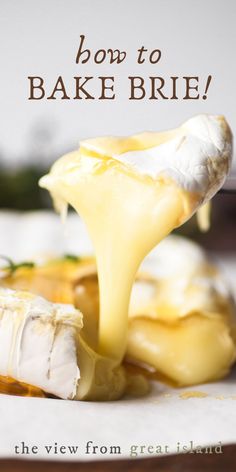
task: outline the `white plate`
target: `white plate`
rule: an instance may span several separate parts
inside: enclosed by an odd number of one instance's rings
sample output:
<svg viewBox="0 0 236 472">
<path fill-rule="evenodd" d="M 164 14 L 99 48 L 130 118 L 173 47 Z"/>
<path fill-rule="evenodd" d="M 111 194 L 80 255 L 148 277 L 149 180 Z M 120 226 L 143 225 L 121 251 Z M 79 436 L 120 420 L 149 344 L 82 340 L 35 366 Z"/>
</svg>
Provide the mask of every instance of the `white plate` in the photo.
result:
<svg viewBox="0 0 236 472">
<path fill-rule="evenodd" d="M 117 459 L 131 456 L 131 446 L 133 446 L 133 454 L 138 453 L 139 458 L 144 456 L 155 457 L 161 453 L 183 452 L 182 447 L 217 445 L 220 453 L 219 444 L 236 443 L 236 394 L 235 373 L 223 381 L 201 386 L 182 389 L 174 389 L 156 382 L 151 393 L 147 398 L 106 403 L 88 402 L 76 402 L 48 399 L 28 398 L 0 395 L 0 457 L 7 457 L 37 459 L 76 460 Z M 75 215 L 70 216 L 65 236 L 57 216 L 49 212 L 28 213 L 23 215 L 4 212 L 0 214 L 0 253 L 19 260 L 32 258 L 39 253 L 45 255 L 65 252 L 87 254 L 92 253 L 92 249 L 83 226 Z M 217 255 L 232 283 L 236 274 L 236 258 Z M 207 394 L 202 398 L 183 399 L 180 394 L 184 391 L 197 391 Z M 22 452 L 22 441 L 26 446 L 39 448 L 34 455 L 31 449 L 29 454 L 16 454 L 15 447 L 20 446 L 17 450 Z M 93 446 L 98 446 L 93 454 L 86 454 L 86 444 L 90 441 L 90 453 Z M 110 446 L 117 446 L 116 453 L 110 454 Z M 79 447 L 74 453 L 69 451 L 68 446 Z M 53 449 L 57 443 L 58 453 Z M 61 445 L 66 447 L 60 451 Z M 119 446 L 121 454 L 117 454 Z"/>
</svg>

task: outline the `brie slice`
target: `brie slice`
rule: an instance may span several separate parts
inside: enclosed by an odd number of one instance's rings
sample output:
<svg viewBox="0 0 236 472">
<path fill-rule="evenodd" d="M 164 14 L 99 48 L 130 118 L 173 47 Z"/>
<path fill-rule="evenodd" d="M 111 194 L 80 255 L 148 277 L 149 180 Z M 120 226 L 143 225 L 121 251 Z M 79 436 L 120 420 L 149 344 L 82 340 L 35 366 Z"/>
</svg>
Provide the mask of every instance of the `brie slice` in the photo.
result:
<svg viewBox="0 0 236 472">
<path fill-rule="evenodd" d="M 81 142 L 81 151 L 93 152 L 101 156 L 109 156 L 134 168 L 138 173 L 148 175 L 155 179 L 161 176 L 168 177 L 175 181 L 181 189 L 198 194 L 201 198 L 199 204 L 208 201 L 222 186 L 229 171 L 232 158 L 232 134 L 224 116 L 206 115 L 201 114 L 189 119 L 179 127 L 169 131 L 157 133 L 151 132 L 142 133 L 126 138 L 116 138 L 108 137 L 89 139 Z"/>
<path fill-rule="evenodd" d="M 142 266 L 145 274 L 139 276 L 134 285 L 131 298 L 129 317 L 130 317 L 127 356 L 132 361 L 150 366 L 176 384 L 183 386 L 207 382 L 222 378 L 228 373 L 236 358 L 235 337 L 236 331 L 235 306 L 227 284 L 222 275 L 207 257 L 198 245 L 178 236 L 169 236 L 147 257 Z"/>
<path fill-rule="evenodd" d="M 32 294 L 28 292 L 15 291 L 10 289 L 0 288 L 0 375 L 13 378 L 18 381 L 39 387 L 44 391 L 64 399 L 73 399 L 76 395 L 77 387 L 80 377 L 80 371 L 77 360 L 77 342 L 78 334 L 83 326 L 81 313 L 71 305 L 51 303 L 41 297 Z"/>
</svg>

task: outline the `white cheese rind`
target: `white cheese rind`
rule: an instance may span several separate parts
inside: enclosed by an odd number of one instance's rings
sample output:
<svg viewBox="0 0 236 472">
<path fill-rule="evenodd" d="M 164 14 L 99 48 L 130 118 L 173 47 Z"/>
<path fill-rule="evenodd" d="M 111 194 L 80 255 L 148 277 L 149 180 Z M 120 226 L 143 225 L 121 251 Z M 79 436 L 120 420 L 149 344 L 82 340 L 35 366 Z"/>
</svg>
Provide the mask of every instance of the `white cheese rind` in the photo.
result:
<svg viewBox="0 0 236 472">
<path fill-rule="evenodd" d="M 176 182 L 178 186 L 185 190 L 198 193 L 202 197 L 201 204 L 209 200 L 222 186 L 229 171 L 232 159 L 232 135 L 229 127 L 223 116 L 203 115 L 198 115 L 186 121 L 182 126 L 172 131 L 171 135 L 168 140 L 159 145 L 142 150 L 136 150 L 117 154 L 113 153 L 111 157 L 130 166 L 140 173 L 151 176 L 154 179 L 161 175 L 171 178 Z M 92 139 L 83 141 L 81 145 L 84 149 L 106 155 L 105 139 Z"/>
<path fill-rule="evenodd" d="M 77 362 L 77 335 L 82 327 L 82 314 L 71 305 L 53 304 L 40 297 L 32 295 L 26 292 L 18 292 L 13 290 L 0 288 L 0 375 L 11 377 L 18 381 L 27 383 L 38 387 L 47 392 L 64 399 L 73 399 L 76 394 L 77 385 L 80 378 L 80 372 Z"/>
<path fill-rule="evenodd" d="M 168 236 L 157 245 L 145 258 L 141 266 L 141 270 L 150 273 L 154 278 L 165 280 L 172 278 L 178 278 L 179 276 L 183 276 L 189 278 L 203 267 L 208 260 L 206 253 L 198 244 L 182 236 L 172 234 Z"/>
<path fill-rule="evenodd" d="M 151 301 L 158 306 L 163 299 L 169 304 L 174 306 L 178 310 L 175 316 L 179 318 L 184 317 L 195 311 L 204 313 L 218 311 L 223 302 L 231 304 L 233 309 L 233 302 L 229 287 L 221 272 L 211 264 L 208 257 L 202 248 L 197 244 L 183 237 L 175 235 L 171 235 L 166 238 L 146 257 L 141 266 L 140 271 L 152 278 L 154 282 L 142 279 L 135 282 L 132 292 L 130 306 L 130 316 L 136 316 L 135 311 L 141 313 L 141 306 L 145 309 Z M 157 309 L 156 316 L 158 318 L 163 317 Z M 166 313 L 163 318 L 166 319 Z"/>
</svg>

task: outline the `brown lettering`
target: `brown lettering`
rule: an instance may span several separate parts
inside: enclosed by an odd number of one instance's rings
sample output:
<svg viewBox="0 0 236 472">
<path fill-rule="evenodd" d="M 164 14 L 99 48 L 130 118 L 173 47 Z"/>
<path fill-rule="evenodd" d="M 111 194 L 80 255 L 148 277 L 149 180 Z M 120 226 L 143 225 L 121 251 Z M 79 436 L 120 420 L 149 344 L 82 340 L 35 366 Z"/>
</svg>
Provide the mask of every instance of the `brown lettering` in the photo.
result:
<svg viewBox="0 0 236 472">
<path fill-rule="evenodd" d="M 58 92 L 61 92 L 62 94 L 61 99 L 64 100 L 70 100 L 70 97 L 67 95 L 65 87 L 63 80 L 61 76 L 59 76 L 55 86 L 52 93 L 49 97 L 46 98 L 49 100 L 54 100 L 58 97 L 53 96 Z"/>
<path fill-rule="evenodd" d="M 158 61 L 159 63 L 159 61 L 161 57 L 161 51 L 158 49 L 156 49 L 152 51 L 150 55 L 149 60 L 152 64 L 156 64 Z M 154 58 L 155 54 L 157 56 L 155 60 Z"/>
<path fill-rule="evenodd" d="M 145 61 L 144 57 L 143 59 L 142 57 L 143 53 L 148 51 L 146 50 L 148 49 L 143 48 L 145 47 L 143 46 L 139 49 L 138 50 L 138 54 L 139 52 L 137 62 L 140 64 L 144 63 Z"/>
<path fill-rule="evenodd" d="M 129 76 L 128 79 L 129 77 L 131 88 L 130 87 L 131 92 L 130 95 L 129 100 L 140 100 L 144 98 L 146 94 L 144 86 L 144 80 L 142 77 L 136 76 Z M 135 90 L 139 90 L 141 91 L 141 95 L 140 96 L 136 96 L 135 94 Z M 137 85 L 137 81 L 139 81 L 139 82 Z"/>
<path fill-rule="evenodd" d="M 92 79 L 94 78 L 92 77 L 85 77 L 85 80 L 80 85 L 80 79 L 81 81 L 82 77 L 74 77 L 74 78 L 76 82 L 76 94 L 74 98 L 75 99 L 83 99 L 84 97 L 79 96 L 81 91 L 85 96 L 85 99 L 89 99 L 93 100 L 94 98 L 84 87 L 85 84 Z"/>
<path fill-rule="evenodd" d="M 171 100 L 175 99 L 179 99 L 178 98 L 176 94 L 177 90 L 176 89 L 176 83 L 179 77 L 171 77 L 172 81 L 172 90 L 173 94 L 172 95 L 170 98 Z"/>
<path fill-rule="evenodd" d="M 112 94 L 114 95 L 108 96 L 106 94 L 106 90 L 110 90 L 110 91 L 114 92 L 114 77 L 99 77 L 99 78 L 101 81 L 101 95 L 99 98 L 99 100 L 114 100 L 115 98 L 115 93 Z M 112 83 L 112 85 L 107 85 L 106 82 L 110 80 Z"/>
<path fill-rule="evenodd" d="M 103 49 L 101 49 L 97 51 L 94 56 L 94 62 L 98 64 L 103 63 L 106 58 L 106 51 Z M 99 59 L 99 55 L 101 55 L 101 59 Z"/>
<path fill-rule="evenodd" d="M 157 92 L 159 96 L 164 99 L 168 99 L 168 97 L 166 97 L 162 91 L 163 88 L 165 84 L 165 80 L 161 77 L 150 77 L 151 83 L 151 94 L 149 98 L 150 99 L 158 99 L 158 95 L 157 97 L 156 94 Z M 160 83 L 160 84 L 157 88 L 156 83 L 157 79 Z"/>
<path fill-rule="evenodd" d="M 183 100 L 188 100 L 192 99 L 194 100 L 199 99 L 199 92 L 197 95 L 193 96 L 190 95 L 191 90 L 194 90 L 198 92 L 198 83 L 199 77 L 195 76 L 196 77 L 183 77 L 184 80 L 185 78 L 186 84 L 186 94 L 183 98 Z M 190 80 L 191 81 L 194 80 L 197 82 L 197 85 L 194 86 L 190 84 Z"/>
<path fill-rule="evenodd" d="M 35 76 L 29 76 L 28 78 L 30 82 L 30 93 L 28 99 L 29 100 L 41 100 L 45 95 L 45 91 L 43 87 L 44 84 L 44 80 L 41 78 L 43 77 Z M 40 94 L 39 96 L 35 96 L 35 90 L 37 90 L 37 88 L 40 92 Z M 39 81 L 39 83 L 37 84 L 35 84 L 35 80 Z"/>
<path fill-rule="evenodd" d="M 113 50 L 109 48 L 107 52 L 110 53 L 110 62 L 112 65 L 115 61 L 118 64 L 122 63 L 125 59 L 126 57 L 126 53 L 125 51 L 121 51 L 118 49 Z"/>
<path fill-rule="evenodd" d="M 85 36 L 84 35 L 80 35 L 80 43 L 77 54 L 76 59 L 76 61 L 77 65 L 80 61 L 81 56 L 85 54 L 87 55 L 86 58 L 81 61 L 82 64 L 87 63 L 90 58 L 91 52 L 89 49 L 86 49 L 82 50 L 83 45 L 85 38 Z"/>
</svg>

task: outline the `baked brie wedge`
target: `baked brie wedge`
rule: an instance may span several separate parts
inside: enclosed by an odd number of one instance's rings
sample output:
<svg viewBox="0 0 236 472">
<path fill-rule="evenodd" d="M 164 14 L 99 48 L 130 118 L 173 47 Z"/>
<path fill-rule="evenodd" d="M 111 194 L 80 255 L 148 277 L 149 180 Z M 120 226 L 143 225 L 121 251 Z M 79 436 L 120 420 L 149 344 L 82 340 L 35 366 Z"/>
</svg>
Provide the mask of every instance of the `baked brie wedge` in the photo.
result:
<svg viewBox="0 0 236 472">
<path fill-rule="evenodd" d="M 213 288 L 205 290 L 205 284 L 210 284 L 209 278 L 194 273 L 190 286 L 183 291 L 179 284 L 184 276 L 184 269 L 175 281 L 152 280 L 147 286 L 151 294 L 146 305 L 141 298 L 133 311 L 134 298 L 130 298 L 135 277 L 142 261 L 170 232 L 181 225 L 214 196 L 223 184 L 230 167 L 232 156 L 232 134 L 223 116 L 200 115 L 190 119 L 176 129 L 159 133 L 143 133 L 125 138 L 99 138 L 82 141 L 78 150 L 64 156 L 55 163 L 49 173 L 40 180 L 41 187 L 48 189 L 58 210 L 65 216 L 68 204 L 72 206 L 82 218 L 88 230 L 94 249 L 99 286 L 99 318 L 91 337 L 92 321 L 89 325 L 89 314 L 85 315 L 82 329 L 82 314 L 71 305 L 54 304 L 26 292 L 11 292 L 1 288 L 0 363 L 0 374 L 40 388 L 62 398 L 98 400 L 109 400 L 121 397 L 127 387 L 127 378 L 122 365 L 125 356 L 150 365 L 183 385 L 217 378 L 227 372 L 234 359 L 234 349 L 227 305 L 222 297 L 215 292 L 215 300 L 209 296 Z M 34 290 L 41 279 L 40 273 L 36 272 L 29 285 Z M 207 211 L 201 215 L 202 227 L 207 228 Z M 64 300 L 73 296 L 69 286 Z M 208 370 L 200 367 L 205 361 L 211 366 Z M 54 297 L 62 281 L 54 286 Z M 142 296 L 146 293 L 142 285 Z"/>
<path fill-rule="evenodd" d="M 210 200 L 223 184 L 230 167 L 232 156 L 232 134 L 226 121 L 223 116 L 200 115 L 190 119 L 178 128 L 166 132 L 154 133 L 143 133 L 125 138 L 105 137 L 82 141 L 79 149 L 60 158 L 53 166 L 49 174 L 41 178 L 40 185 L 51 193 L 56 209 L 64 215 L 69 204 L 80 214 L 85 223 L 94 247 L 99 280 L 100 298 L 100 311 L 98 345 L 98 350 L 102 355 L 115 359 L 120 363 L 126 351 L 128 331 L 128 309 L 132 285 L 138 268 L 146 255 L 174 229 L 189 219 L 203 204 Z"/>
<path fill-rule="evenodd" d="M 88 346 L 81 335 L 83 324 L 81 312 L 73 306 L 68 304 L 52 303 L 43 298 L 24 291 L 17 291 L 5 288 L 0 288 L 0 370 L 1 382 L 9 378 L 21 383 L 36 387 L 42 391 L 60 398 L 73 400 L 86 399 L 107 400 L 119 398 L 123 393 L 126 383 L 124 371 L 109 360 L 104 360 Z M 102 363 L 102 369 L 98 368 Z"/>
<path fill-rule="evenodd" d="M 198 384 L 212 381 L 222 378 L 228 374 L 236 358 L 236 327 L 235 304 L 225 279 L 217 268 L 198 245 L 182 237 L 171 235 L 161 242 L 159 246 L 147 257 L 142 266 L 143 272 L 135 282 L 131 297 L 129 316 L 129 322 L 128 343 L 126 356 L 132 362 L 145 365 L 150 371 L 159 373 L 176 385 L 181 386 Z"/>
<path fill-rule="evenodd" d="M 65 399 L 71 399 L 75 397 L 80 376 L 80 371 L 77 360 L 77 343 L 78 335 L 83 325 L 81 313 L 71 305 L 61 304 L 52 304 L 41 297 L 33 295 L 29 292 L 15 291 L 10 289 L 0 288 L 0 375 L 38 387 L 44 391 Z"/>
</svg>

